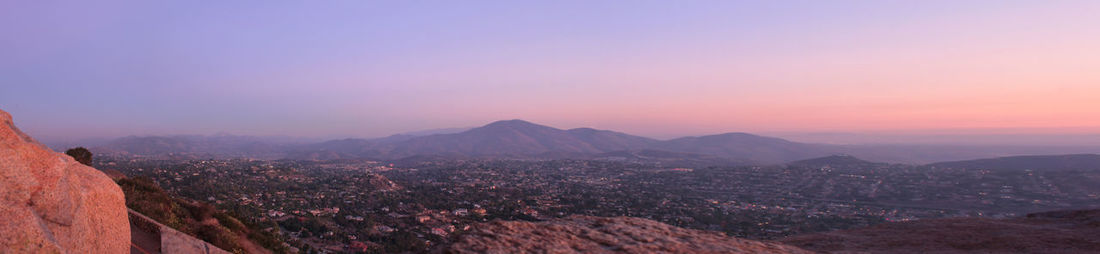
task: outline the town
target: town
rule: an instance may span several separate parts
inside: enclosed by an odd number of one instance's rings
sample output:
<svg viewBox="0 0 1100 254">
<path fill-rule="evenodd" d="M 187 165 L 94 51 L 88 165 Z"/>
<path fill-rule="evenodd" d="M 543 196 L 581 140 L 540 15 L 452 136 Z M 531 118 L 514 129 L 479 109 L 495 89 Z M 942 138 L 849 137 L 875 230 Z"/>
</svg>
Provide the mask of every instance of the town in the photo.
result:
<svg viewBox="0 0 1100 254">
<path fill-rule="evenodd" d="M 772 166 L 719 166 L 696 168 L 668 167 L 656 164 L 601 160 L 439 160 L 396 165 L 384 162 L 360 160 L 321 161 L 228 159 L 214 160 L 172 160 L 125 157 L 99 157 L 96 168 L 119 171 L 132 178 L 151 180 L 175 195 L 211 204 L 281 234 L 294 248 L 317 252 L 353 253 L 426 251 L 470 229 L 471 224 L 496 219 L 535 221 L 572 215 L 625 216 L 645 218 L 683 227 L 724 232 L 728 235 L 753 239 L 775 239 L 791 235 L 867 226 L 885 222 L 947 217 L 1009 217 L 1037 211 L 1089 207 L 1100 203 L 1100 186 L 1088 183 L 1100 180 L 1100 172 L 1072 170 L 1013 170 L 961 169 L 877 163 L 828 164 L 795 164 Z"/>
</svg>

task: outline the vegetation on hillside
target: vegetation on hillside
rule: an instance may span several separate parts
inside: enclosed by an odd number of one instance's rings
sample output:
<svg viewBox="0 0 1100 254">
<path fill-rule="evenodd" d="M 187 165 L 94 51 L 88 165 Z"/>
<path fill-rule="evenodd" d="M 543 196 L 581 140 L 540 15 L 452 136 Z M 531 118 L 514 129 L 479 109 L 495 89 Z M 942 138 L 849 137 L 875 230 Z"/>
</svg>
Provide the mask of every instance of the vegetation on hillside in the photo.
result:
<svg viewBox="0 0 1100 254">
<path fill-rule="evenodd" d="M 220 248 L 237 253 L 245 253 L 261 251 L 257 247 L 280 253 L 287 253 L 291 251 L 278 236 L 278 227 L 273 225 L 265 226 L 253 223 L 248 223 L 252 220 L 242 221 L 232 214 L 219 210 L 212 205 L 203 202 L 186 200 L 174 197 L 163 190 L 152 179 L 145 177 L 132 178 L 120 177 L 116 181 L 125 194 L 127 207 L 181 232 L 211 243 Z M 83 146 L 66 150 L 66 154 L 83 164 L 91 166 L 93 154 Z"/>
<path fill-rule="evenodd" d="M 130 208 L 174 229 L 211 243 L 220 248 L 237 253 L 249 253 L 249 246 L 257 246 L 279 253 L 286 253 L 291 252 L 278 236 L 276 227 L 255 224 L 240 220 L 231 214 L 221 211 L 206 203 L 175 198 L 156 185 L 151 179 L 144 177 L 118 179 L 118 184 L 126 194 L 126 205 Z"/>
</svg>

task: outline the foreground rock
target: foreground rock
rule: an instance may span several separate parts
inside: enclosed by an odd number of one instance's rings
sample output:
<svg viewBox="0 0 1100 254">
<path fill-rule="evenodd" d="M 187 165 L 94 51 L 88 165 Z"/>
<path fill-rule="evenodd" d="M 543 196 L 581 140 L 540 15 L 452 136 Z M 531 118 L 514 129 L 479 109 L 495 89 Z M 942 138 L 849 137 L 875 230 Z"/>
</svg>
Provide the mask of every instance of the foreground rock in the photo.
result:
<svg viewBox="0 0 1100 254">
<path fill-rule="evenodd" d="M 98 170 L 78 163 L 69 156 L 52 151 L 16 129 L 8 112 L 0 111 L 0 199 L 0 246 L 1 252 L 24 253 L 128 253 L 130 240 L 129 225 L 123 192 L 110 178 Z"/>
<path fill-rule="evenodd" d="M 1080 211 L 1063 211 L 1031 214 L 1023 218 L 999 219 L 967 218 L 957 218 L 914 221 L 882 224 L 865 228 L 796 236 L 785 239 L 785 243 L 813 251 L 842 253 L 849 252 L 892 253 L 1100 253 L 1100 210 L 1082 210 Z"/>
<path fill-rule="evenodd" d="M 681 228 L 646 219 L 626 217 L 613 217 L 572 216 L 567 218 L 541 222 L 509 221 L 494 221 L 478 225 L 470 232 L 462 236 L 454 243 L 439 250 L 443 253 L 810 253 L 797 248 L 781 244 L 740 239 L 726 236 L 722 233 Z"/>
</svg>

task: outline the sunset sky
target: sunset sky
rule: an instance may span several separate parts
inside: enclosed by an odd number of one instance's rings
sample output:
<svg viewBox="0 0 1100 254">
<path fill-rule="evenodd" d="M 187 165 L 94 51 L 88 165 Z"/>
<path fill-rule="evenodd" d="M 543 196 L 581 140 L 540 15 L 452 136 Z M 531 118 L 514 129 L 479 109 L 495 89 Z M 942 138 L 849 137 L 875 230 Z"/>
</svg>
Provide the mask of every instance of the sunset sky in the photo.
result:
<svg viewBox="0 0 1100 254">
<path fill-rule="evenodd" d="M 479 126 L 500 119 L 522 119 L 561 128 L 591 127 L 659 138 L 731 132 L 798 135 L 818 133 L 927 134 L 1017 134 L 1100 135 L 1100 1 L 814 1 L 395 1 L 6 1 L 0 4 L 0 108 L 11 113 L 23 130 L 35 136 L 57 139 L 135 135 L 223 133 L 317 137 L 373 137 L 424 129 Z"/>
</svg>

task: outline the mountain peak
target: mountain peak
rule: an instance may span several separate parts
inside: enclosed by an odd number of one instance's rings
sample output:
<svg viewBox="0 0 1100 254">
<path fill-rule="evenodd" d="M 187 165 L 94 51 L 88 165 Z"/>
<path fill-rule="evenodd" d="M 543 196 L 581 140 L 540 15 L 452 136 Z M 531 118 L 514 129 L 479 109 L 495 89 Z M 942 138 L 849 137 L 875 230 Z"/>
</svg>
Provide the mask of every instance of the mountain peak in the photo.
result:
<svg viewBox="0 0 1100 254">
<path fill-rule="evenodd" d="M 519 119 L 512 119 L 510 120 L 503 120 L 495 121 L 486 125 L 485 126 L 485 127 L 492 126 L 512 126 L 531 125 L 535 125 L 542 126 L 538 124 L 537 124 L 527 121 Z"/>
<path fill-rule="evenodd" d="M 778 138 L 768 137 L 742 132 L 729 132 L 727 133 L 717 134 L 703 137 L 709 137 L 730 138 L 734 138 L 757 139 L 780 139 Z"/>
<path fill-rule="evenodd" d="M 567 131 L 574 132 L 597 132 L 601 131 L 593 128 L 586 127 L 582 127 L 580 128 L 576 128 L 570 129 Z"/>
<path fill-rule="evenodd" d="M 513 119 L 511 120 L 502 120 L 493 122 L 478 128 L 471 129 L 468 131 L 490 131 L 509 130 L 532 131 L 560 131 L 559 129 L 526 121 L 518 119 Z"/>
</svg>

